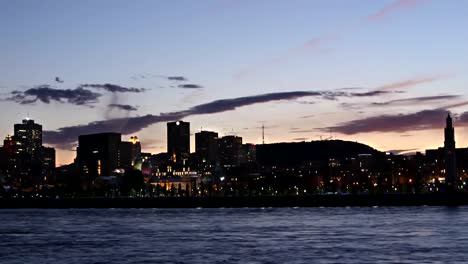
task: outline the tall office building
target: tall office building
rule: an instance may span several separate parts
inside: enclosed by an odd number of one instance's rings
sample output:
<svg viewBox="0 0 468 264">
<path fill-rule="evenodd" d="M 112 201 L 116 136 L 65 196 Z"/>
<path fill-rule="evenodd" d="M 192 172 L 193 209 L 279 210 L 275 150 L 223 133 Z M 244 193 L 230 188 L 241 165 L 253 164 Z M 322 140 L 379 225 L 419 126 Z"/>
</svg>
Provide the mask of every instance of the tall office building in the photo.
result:
<svg viewBox="0 0 468 264">
<path fill-rule="evenodd" d="M 223 166 L 237 166 L 241 163 L 241 159 L 242 137 L 230 135 L 231 136 L 224 136 L 218 140 L 219 146 L 219 155 L 220 161 Z"/>
<path fill-rule="evenodd" d="M 50 172 L 55 169 L 56 156 L 55 149 L 50 147 L 41 147 L 41 160 L 44 173 L 45 172 Z"/>
<path fill-rule="evenodd" d="M 218 154 L 218 133 L 210 131 L 202 131 L 195 134 L 195 149 L 196 153 L 200 158 L 202 162 L 213 162 L 217 160 Z"/>
<path fill-rule="evenodd" d="M 171 160 L 177 163 L 182 164 L 189 158 L 190 152 L 190 122 L 176 121 L 178 122 L 171 122 L 167 123 L 167 151 L 170 156 L 171 154 Z"/>
<path fill-rule="evenodd" d="M 139 140 L 137 136 L 134 136 L 130 137 L 129 141 L 123 141 L 120 143 L 119 150 L 119 162 L 118 166 L 121 168 L 128 169 L 134 166 L 139 162 L 141 162 L 141 145 Z"/>
<path fill-rule="evenodd" d="M 42 126 L 36 123 L 31 119 L 24 119 L 21 124 L 14 124 L 14 140 L 17 145 L 17 149 L 18 153 L 28 153 L 32 159 L 36 159 L 40 158 L 40 153 L 42 145 Z"/>
<path fill-rule="evenodd" d="M 456 163 L 455 144 L 455 139 L 453 123 L 450 114 L 446 118 L 445 139 L 444 143 L 445 161 L 445 171 L 447 190 L 449 191 L 453 191 L 457 189 L 457 167 Z"/>
<path fill-rule="evenodd" d="M 81 175 L 85 176 L 87 180 L 94 180 L 95 177 L 113 175 L 114 170 L 118 168 L 119 158 L 119 149 L 121 141 L 121 133 L 98 133 L 100 134 L 81 135 L 78 140 L 79 144 L 77 150 L 77 159 L 79 168 Z"/>
</svg>

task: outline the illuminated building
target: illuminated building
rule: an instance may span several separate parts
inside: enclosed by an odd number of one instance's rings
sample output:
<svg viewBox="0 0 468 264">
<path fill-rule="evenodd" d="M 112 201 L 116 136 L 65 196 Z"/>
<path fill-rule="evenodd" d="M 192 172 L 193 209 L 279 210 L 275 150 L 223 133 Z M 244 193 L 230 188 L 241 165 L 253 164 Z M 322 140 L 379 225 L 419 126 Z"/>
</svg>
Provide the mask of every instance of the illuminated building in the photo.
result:
<svg viewBox="0 0 468 264">
<path fill-rule="evenodd" d="M 452 191 L 457 189 L 457 168 L 456 163 L 455 142 L 454 129 L 451 117 L 449 113 L 446 120 L 445 137 L 444 145 L 445 159 L 445 180 L 447 187 L 447 191 Z"/>
<path fill-rule="evenodd" d="M 222 137 L 218 140 L 219 148 L 219 156 L 221 164 L 226 167 L 235 166 L 239 166 L 241 159 L 242 137 L 231 135 Z"/>
<path fill-rule="evenodd" d="M 218 154 L 218 133 L 210 131 L 202 131 L 195 134 L 195 145 L 196 153 L 202 162 L 212 162 L 216 161 Z"/>
<path fill-rule="evenodd" d="M 243 144 L 241 150 L 241 164 L 248 163 L 252 163 L 256 162 L 256 145 L 247 143 L 248 144 Z"/>
<path fill-rule="evenodd" d="M 171 157 L 172 161 L 180 164 L 184 164 L 189 157 L 190 153 L 190 122 L 176 121 L 178 122 L 171 122 L 167 123 L 167 152 Z"/>
<path fill-rule="evenodd" d="M 56 156 L 55 149 L 50 147 L 42 147 L 41 150 L 41 158 L 43 170 L 46 172 L 49 172 L 56 168 L 55 167 Z"/>
<path fill-rule="evenodd" d="M 119 158 L 119 149 L 121 141 L 121 134 L 117 133 L 98 133 L 100 134 L 81 135 L 78 140 L 79 144 L 77 150 L 77 161 L 81 175 L 85 176 L 86 180 L 91 181 L 100 176 L 109 176 L 113 175 L 114 170 L 118 168 Z"/>
<path fill-rule="evenodd" d="M 141 163 L 141 145 L 139 140 L 137 136 L 134 136 L 130 137 L 129 141 L 124 141 L 120 142 L 119 149 L 118 162 L 118 166 L 121 168 L 128 169 Z"/>
<path fill-rule="evenodd" d="M 24 119 L 21 124 L 14 124 L 14 139 L 17 145 L 17 151 L 20 153 L 28 153 L 33 160 L 39 158 L 40 153 L 40 149 L 42 145 L 42 126 L 36 123 L 31 119 Z"/>
</svg>

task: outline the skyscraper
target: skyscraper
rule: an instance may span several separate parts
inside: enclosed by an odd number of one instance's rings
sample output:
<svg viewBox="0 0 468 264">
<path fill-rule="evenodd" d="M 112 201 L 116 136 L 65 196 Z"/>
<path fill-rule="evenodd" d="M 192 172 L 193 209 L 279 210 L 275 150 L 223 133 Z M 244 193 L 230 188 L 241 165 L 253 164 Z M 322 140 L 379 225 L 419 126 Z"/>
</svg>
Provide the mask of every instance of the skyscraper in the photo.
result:
<svg viewBox="0 0 468 264">
<path fill-rule="evenodd" d="M 187 160 L 190 154 L 190 122 L 176 121 L 178 122 L 171 122 L 167 123 L 167 151 L 173 161 L 180 164 L 184 163 L 184 160 Z"/>
<path fill-rule="evenodd" d="M 101 133 L 97 134 L 83 135 L 79 136 L 79 144 L 77 150 L 77 159 L 79 168 L 81 175 L 85 176 L 87 181 L 92 181 L 95 177 L 102 176 L 109 176 L 113 174 L 114 170 L 118 168 L 119 158 L 119 150 L 121 139 L 121 134 L 117 133 Z"/>
<path fill-rule="evenodd" d="M 446 179 L 445 179 L 447 187 L 447 191 L 453 191 L 457 189 L 457 168 L 456 164 L 455 143 L 455 139 L 453 123 L 449 113 L 446 120 L 445 137 L 444 145 L 445 159 L 445 173 Z"/>
<path fill-rule="evenodd" d="M 242 137 L 232 135 L 222 137 L 218 140 L 219 146 L 219 156 L 221 164 L 226 167 L 238 166 L 240 164 L 241 160 Z"/>
<path fill-rule="evenodd" d="M 201 159 L 201 161 L 207 162 L 211 162 L 216 161 L 218 154 L 218 133 L 210 131 L 202 131 L 195 134 L 195 149 L 196 153 Z"/>
<path fill-rule="evenodd" d="M 21 124 L 14 124 L 14 140 L 17 145 L 17 149 L 18 153 L 28 153 L 32 159 L 36 159 L 40 157 L 40 153 L 42 144 L 42 126 L 36 123 L 31 119 L 24 119 Z"/>
</svg>

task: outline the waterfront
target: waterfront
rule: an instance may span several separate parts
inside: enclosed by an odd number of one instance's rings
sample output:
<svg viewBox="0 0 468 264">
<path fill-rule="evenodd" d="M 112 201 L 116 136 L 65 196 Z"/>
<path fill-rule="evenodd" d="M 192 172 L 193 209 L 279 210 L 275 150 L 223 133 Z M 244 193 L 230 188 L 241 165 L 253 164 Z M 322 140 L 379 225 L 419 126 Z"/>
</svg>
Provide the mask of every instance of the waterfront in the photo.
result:
<svg viewBox="0 0 468 264">
<path fill-rule="evenodd" d="M 1 263 L 213 263 L 401 263 L 465 262 L 468 255 L 465 250 L 468 245 L 468 207 L 419 207 L 286 208 L 266 208 L 170 209 L 0 209 L 0 257 Z"/>
</svg>

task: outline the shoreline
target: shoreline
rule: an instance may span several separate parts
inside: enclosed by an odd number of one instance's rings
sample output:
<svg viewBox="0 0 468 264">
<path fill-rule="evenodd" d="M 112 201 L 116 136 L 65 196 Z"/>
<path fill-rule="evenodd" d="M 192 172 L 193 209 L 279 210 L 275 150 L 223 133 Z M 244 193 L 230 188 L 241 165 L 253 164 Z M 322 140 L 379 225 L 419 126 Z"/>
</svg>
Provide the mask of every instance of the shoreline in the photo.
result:
<svg viewBox="0 0 468 264">
<path fill-rule="evenodd" d="M 251 208 L 272 207 L 359 207 L 386 206 L 455 206 L 468 205 L 468 193 L 454 193 L 452 194 L 392 194 L 370 195 L 319 195 L 297 196 L 256 196 L 234 197 L 168 197 L 146 198 L 62 198 L 58 199 L 48 198 L 30 199 L 32 198 L 6 198 L 0 199 L 0 209 L 43 208 L 114 208 L 230 208 L 240 208 L 247 207 Z"/>
</svg>

